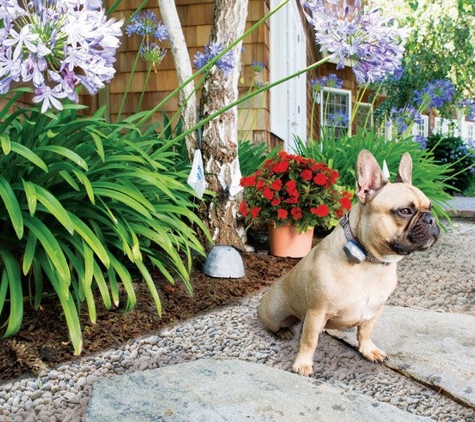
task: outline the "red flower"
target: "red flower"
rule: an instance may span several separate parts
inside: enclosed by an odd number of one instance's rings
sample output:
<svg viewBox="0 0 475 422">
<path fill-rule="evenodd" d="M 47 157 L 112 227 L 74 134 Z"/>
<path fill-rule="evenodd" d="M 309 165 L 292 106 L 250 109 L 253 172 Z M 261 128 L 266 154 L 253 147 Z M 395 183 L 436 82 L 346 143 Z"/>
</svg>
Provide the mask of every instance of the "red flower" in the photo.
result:
<svg viewBox="0 0 475 422">
<path fill-rule="evenodd" d="M 288 192 L 290 193 L 290 191 L 295 191 L 297 187 L 297 184 L 295 180 L 289 180 L 285 185 Z"/>
<path fill-rule="evenodd" d="M 327 177 L 322 173 L 318 173 L 314 178 L 313 180 L 315 184 L 322 186 L 326 185 L 328 181 Z"/>
<path fill-rule="evenodd" d="M 281 201 L 281 199 L 279 198 L 274 198 L 273 200 L 272 198 L 271 204 L 272 206 L 276 206 L 280 205 Z"/>
<path fill-rule="evenodd" d="M 282 187 L 282 180 L 280 179 L 275 179 L 271 184 L 271 188 L 275 190 L 280 190 Z"/>
<path fill-rule="evenodd" d="M 337 181 L 339 177 L 339 175 L 338 171 L 335 170 L 331 172 L 331 184 L 335 184 Z"/>
<path fill-rule="evenodd" d="M 253 207 L 250 211 L 250 213 L 252 217 L 253 218 L 257 218 L 261 210 L 261 208 L 259 207 Z"/>
<path fill-rule="evenodd" d="M 246 217 L 249 211 L 247 207 L 247 205 L 245 201 L 244 201 L 240 203 L 239 208 L 239 212 L 241 213 L 243 217 Z"/>
<path fill-rule="evenodd" d="M 261 180 L 258 180 L 256 184 L 256 188 L 259 192 L 260 191 L 265 187 L 265 181 Z"/>
<path fill-rule="evenodd" d="M 286 219 L 288 216 L 288 211 L 282 208 L 277 210 L 277 217 L 280 219 Z"/>
<path fill-rule="evenodd" d="M 271 200 L 273 197 L 274 199 L 274 192 L 268 187 L 266 187 L 263 191 L 263 195 L 266 199 Z"/>
<path fill-rule="evenodd" d="M 346 210 L 350 210 L 351 208 L 351 201 L 350 199 L 346 197 L 342 197 L 339 201 L 340 204 L 342 209 Z"/>
<path fill-rule="evenodd" d="M 303 214 L 301 209 L 297 207 L 293 207 L 291 210 L 291 214 L 294 220 L 298 220 L 302 218 Z"/>
<path fill-rule="evenodd" d="M 291 197 L 288 198 L 284 201 L 288 204 L 297 204 L 299 200 L 299 195 L 297 191 L 293 191 L 291 194 Z"/>
<path fill-rule="evenodd" d="M 341 208 L 340 208 L 336 210 L 335 213 L 336 218 L 338 218 L 338 219 L 342 217 L 343 217 L 344 213 L 343 209 Z"/>
<path fill-rule="evenodd" d="M 300 173 L 300 177 L 305 180 L 308 181 L 310 181 L 312 178 L 313 174 L 311 170 L 307 169 L 305 169 Z"/>
<path fill-rule="evenodd" d="M 284 173 L 288 170 L 290 163 L 287 161 L 283 161 L 275 164 L 271 167 L 271 171 L 275 173 Z"/>
<path fill-rule="evenodd" d="M 253 176 L 250 176 L 241 178 L 240 183 L 241 186 L 246 187 L 251 187 L 255 185 L 256 183 L 256 178 L 253 174 Z"/>
<path fill-rule="evenodd" d="M 310 211 L 314 214 L 320 217 L 324 217 L 328 215 L 330 211 L 327 205 L 323 204 L 315 208 L 316 207 L 311 208 Z"/>
</svg>

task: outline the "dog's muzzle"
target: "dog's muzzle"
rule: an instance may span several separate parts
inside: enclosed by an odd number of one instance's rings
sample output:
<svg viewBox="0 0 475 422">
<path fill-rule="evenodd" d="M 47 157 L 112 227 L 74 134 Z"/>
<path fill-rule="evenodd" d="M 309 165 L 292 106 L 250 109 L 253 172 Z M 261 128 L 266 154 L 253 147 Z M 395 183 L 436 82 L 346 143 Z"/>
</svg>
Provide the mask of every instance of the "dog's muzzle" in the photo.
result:
<svg viewBox="0 0 475 422">
<path fill-rule="evenodd" d="M 392 241 L 390 247 L 397 253 L 401 255 L 406 255 L 416 251 L 425 250 L 434 245 L 438 238 L 440 233 L 440 229 L 435 218 L 431 212 L 422 212 L 417 216 L 418 218 L 411 224 L 409 224 L 409 228 L 405 239 Z"/>
</svg>

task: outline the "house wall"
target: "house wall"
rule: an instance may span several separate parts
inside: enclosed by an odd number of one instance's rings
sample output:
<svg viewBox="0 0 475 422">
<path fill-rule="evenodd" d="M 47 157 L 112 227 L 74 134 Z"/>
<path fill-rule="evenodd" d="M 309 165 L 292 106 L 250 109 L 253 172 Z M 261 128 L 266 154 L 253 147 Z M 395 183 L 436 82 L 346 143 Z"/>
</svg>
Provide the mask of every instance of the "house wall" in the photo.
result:
<svg viewBox="0 0 475 422">
<path fill-rule="evenodd" d="M 117 56 L 116 75 L 108 87 L 97 96 L 81 95 L 81 102 L 87 104 L 93 112 L 102 104 L 108 103 L 110 107 L 110 120 L 115 121 L 119 114 L 123 118 L 135 113 L 144 87 L 145 91 L 141 106 L 142 110 L 151 109 L 163 100 L 179 86 L 172 54 L 168 51 L 161 64 L 150 75 L 148 83 L 145 85 L 148 64 L 139 58 L 122 110 L 121 105 L 140 44 L 140 37 L 136 35 L 130 37 L 124 36 Z M 204 45 L 208 45 L 214 9 L 214 0 L 176 0 L 175 2 L 187 45 L 191 62 L 198 51 L 204 51 Z M 255 74 L 251 66 L 252 62 L 258 61 L 269 64 L 269 25 L 265 23 L 243 40 L 242 65 L 239 87 L 239 96 L 249 93 L 250 86 L 256 81 L 263 83 L 268 82 L 268 68 L 261 74 Z M 240 137 L 249 139 L 255 142 L 269 142 L 269 106 L 268 94 L 264 93 L 239 106 Z M 246 30 L 260 20 L 269 10 L 268 1 L 256 0 L 249 0 Z M 114 16 L 119 19 L 127 20 L 136 9 L 140 2 L 136 0 L 124 0 L 116 10 Z M 169 118 L 178 117 L 178 96 L 174 96 L 164 104 L 161 110 L 167 114 Z M 158 7 L 145 7 L 155 12 L 161 20 Z M 161 121 L 161 113 L 157 113 L 152 120 Z M 169 42 L 162 42 L 161 46 L 169 50 Z"/>
</svg>

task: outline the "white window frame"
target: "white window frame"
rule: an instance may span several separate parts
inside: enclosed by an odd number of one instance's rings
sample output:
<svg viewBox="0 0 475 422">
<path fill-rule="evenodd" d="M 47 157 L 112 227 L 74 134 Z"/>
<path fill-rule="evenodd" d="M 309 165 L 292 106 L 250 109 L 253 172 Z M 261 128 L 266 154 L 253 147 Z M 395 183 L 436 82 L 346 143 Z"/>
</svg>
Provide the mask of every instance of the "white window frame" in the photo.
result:
<svg viewBox="0 0 475 422">
<path fill-rule="evenodd" d="M 429 134 L 429 117 L 425 115 L 422 115 L 421 118 L 422 122 L 420 123 L 422 124 L 414 123 L 412 131 L 412 133 L 414 137 L 418 135 L 427 138 Z"/>
<path fill-rule="evenodd" d="M 373 119 L 373 107 L 371 103 L 358 102 L 356 105 L 357 109 L 355 119 L 356 117 L 356 124 L 357 130 L 361 128 L 365 129 L 369 129 L 373 128 L 374 124 Z M 358 119 L 359 115 L 361 109 L 365 109 L 368 110 L 365 114 L 365 121 L 368 114 L 369 113 L 370 114 L 369 123 L 368 127 L 364 127 L 359 125 Z"/>
<path fill-rule="evenodd" d="M 270 82 L 273 83 L 306 67 L 306 38 L 304 28 L 297 4 L 293 1 L 287 4 L 270 18 Z M 306 142 L 307 136 L 307 120 L 306 73 L 275 86 L 270 89 L 270 129 L 272 133 L 284 141 L 284 149 L 288 151 L 295 151 L 295 135 Z M 271 11 L 281 4 L 281 0 L 270 0 Z"/>
<path fill-rule="evenodd" d="M 442 117 L 435 117 L 434 122 L 434 134 L 440 134 L 444 136 L 455 136 L 453 137 L 461 136 L 462 132 L 460 122 L 457 120 L 441 118 Z M 451 122 L 454 124 L 454 129 L 451 133 L 450 126 Z"/>
<path fill-rule="evenodd" d="M 467 142 L 472 143 L 470 142 L 475 142 L 475 122 L 468 121 L 464 121 L 462 124 L 462 138 Z"/>
<path fill-rule="evenodd" d="M 332 88 L 324 88 L 321 93 L 320 100 L 320 122 L 322 130 L 322 136 L 325 128 L 332 127 L 326 124 L 326 118 L 325 114 L 329 111 L 325 101 L 329 98 L 328 93 L 330 96 L 333 94 L 344 96 L 346 96 L 346 102 L 348 122 L 346 127 L 339 127 L 343 130 L 347 130 L 345 131 L 351 136 L 351 117 L 352 113 L 351 94 L 351 90 Z"/>
</svg>

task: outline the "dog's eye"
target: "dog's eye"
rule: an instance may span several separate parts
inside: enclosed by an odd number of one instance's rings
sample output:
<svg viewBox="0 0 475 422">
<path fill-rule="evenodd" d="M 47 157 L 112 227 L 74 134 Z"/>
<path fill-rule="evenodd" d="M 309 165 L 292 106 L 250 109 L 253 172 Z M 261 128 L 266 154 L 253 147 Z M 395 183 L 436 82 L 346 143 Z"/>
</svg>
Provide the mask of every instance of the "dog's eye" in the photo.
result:
<svg viewBox="0 0 475 422">
<path fill-rule="evenodd" d="M 403 216 L 411 216 L 413 213 L 411 209 L 409 208 L 401 208 L 403 209 L 399 209 L 399 214 Z"/>
</svg>

